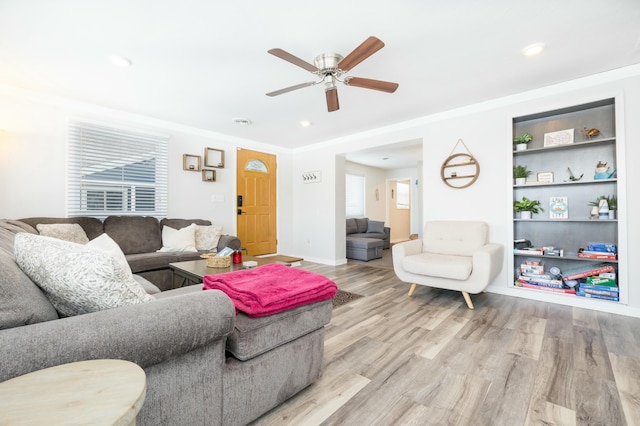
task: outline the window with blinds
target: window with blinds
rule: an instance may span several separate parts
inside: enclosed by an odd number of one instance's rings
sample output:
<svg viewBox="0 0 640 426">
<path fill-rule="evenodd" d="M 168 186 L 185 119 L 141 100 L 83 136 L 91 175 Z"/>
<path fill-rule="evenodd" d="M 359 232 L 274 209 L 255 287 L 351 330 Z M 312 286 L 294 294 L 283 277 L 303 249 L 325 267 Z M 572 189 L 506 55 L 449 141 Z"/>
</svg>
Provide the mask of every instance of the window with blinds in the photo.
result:
<svg viewBox="0 0 640 426">
<path fill-rule="evenodd" d="M 363 217 L 365 214 L 365 177 L 351 174 L 346 174 L 346 191 L 345 189 L 346 197 L 346 217 Z"/>
<path fill-rule="evenodd" d="M 111 215 L 140 215 L 160 217 L 167 217 L 168 159 L 168 137 L 121 129 L 88 122 L 71 121 L 69 125 L 68 146 L 68 172 L 67 207 L 69 216 L 91 216 L 101 218 Z"/>
</svg>

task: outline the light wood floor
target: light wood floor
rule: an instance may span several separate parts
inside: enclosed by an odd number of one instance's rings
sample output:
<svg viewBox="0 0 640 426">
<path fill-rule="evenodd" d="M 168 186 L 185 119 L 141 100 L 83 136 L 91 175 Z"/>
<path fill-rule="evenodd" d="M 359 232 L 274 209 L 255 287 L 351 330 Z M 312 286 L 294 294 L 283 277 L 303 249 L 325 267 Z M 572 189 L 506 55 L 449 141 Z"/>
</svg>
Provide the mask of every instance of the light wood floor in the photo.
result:
<svg viewBox="0 0 640 426">
<path fill-rule="evenodd" d="M 288 401 L 257 420 L 254 425 L 602 425 L 640 425 L 640 319 L 487 293 L 473 296 L 475 310 L 468 310 L 460 293 L 419 286 L 411 299 L 406 296 L 410 285 L 398 280 L 392 270 L 351 263 L 335 267 L 303 262 L 302 268 L 320 273 L 334 280 L 339 288 L 367 296 L 335 309 L 326 334 L 323 376 L 315 383 Z"/>
</svg>

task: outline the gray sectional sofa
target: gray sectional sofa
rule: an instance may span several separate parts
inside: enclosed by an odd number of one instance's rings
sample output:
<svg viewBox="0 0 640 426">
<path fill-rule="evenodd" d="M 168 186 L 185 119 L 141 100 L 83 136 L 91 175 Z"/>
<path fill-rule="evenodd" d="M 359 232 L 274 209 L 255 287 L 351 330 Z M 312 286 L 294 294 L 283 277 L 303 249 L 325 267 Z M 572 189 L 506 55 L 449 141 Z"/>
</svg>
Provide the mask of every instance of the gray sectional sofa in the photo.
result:
<svg viewBox="0 0 640 426">
<path fill-rule="evenodd" d="M 314 303 L 262 318 L 250 318 L 240 312 L 237 316 L 232 301 L 222 292 L 215 290 L 202 291 L 202 285 L 169 290 L 155 294 L 152 301 L 75 316 L 62 318 L 39 287 L 25 274 L 15 261 L 14 240 L 17 233 L 32 232 L 35 220 L 23 221 L 0 220 L 0 370 L 0 382 L 34 371 L 74 361 L 108 358 L 129 360 L 141 366 L 146 373 L 147 387 L 145 402 L 137 418 L 138 425 L 245 425 L 308 386 L 321 375 L 324 344 L 324 327 L 330 320 L 333 307 L 330 300 Z M 136 244 L 134 234 L 121 237 Z M 118 234 L 111 237 L 118 242 Z"/>
<path fill-rule="evenodd" d="M 371 220 L 367 218 L 346 218 L 346 257 L 352 259 L 367 261 L 382 257 L 382 249 L 390 249 L 390 228 L 384 226 L 384 222 L 380 221 Z"/>
</svg>

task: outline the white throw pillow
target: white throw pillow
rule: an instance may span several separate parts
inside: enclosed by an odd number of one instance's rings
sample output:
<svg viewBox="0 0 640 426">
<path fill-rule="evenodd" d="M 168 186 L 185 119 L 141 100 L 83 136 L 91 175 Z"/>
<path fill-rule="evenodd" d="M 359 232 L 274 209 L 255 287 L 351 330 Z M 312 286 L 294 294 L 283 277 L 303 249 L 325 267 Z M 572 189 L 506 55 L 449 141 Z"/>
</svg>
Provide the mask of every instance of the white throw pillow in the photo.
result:
<svg viewBox="0 0 640 426">
<path fill-rule="evenodd" d="M 205 226 L 201 225 L 196 225 L 195 232 L 195 246 L 197 250 L 213 250 L 217 249 L 218 242 L 222 234 L 223 227 L 219 225 L 209 225 Z"/>
<path fill-rule="evenodd" d="M 62 316 L 70 316 L 119 307 L 138 304 L 154 300 L 131 275 L 113 256 L 107 255 L 103 251 L 92 249 L 82 245 L 49 237 L 19 232 L 15 237 L 14 252 L 17 264 L 44 292 L 51 303 Z"/>
<path fill-rule="evenodd" d="M 131 269 L 126 259 L 125 255 L 119 246 L 108 234 L 104 233 L 89 242 L 84 246 L 88 248 L 102 251 L 113 257 L 116 261 L 120 262 L 123 268 L 128 271 L 129 274 L 133 274 L 132 273 Z"/>
<path fill-rule="evenodd" d="M 78 223 L 61 223 L 57 224 L 37 224 L 36 228 L 41 235 L 51 237 L 81 244 L 86 244 L 89 240 L 83 228 Z"/>
<path fill-rule="evenodd" d="M 157 251 L 164 252 L 196 252 L 197 250 L 195 246 L 195 223 L 179 230 L 167 226 L 163 226 L 162 233 L 162 241 L 163 247 Z"/>
</svg>

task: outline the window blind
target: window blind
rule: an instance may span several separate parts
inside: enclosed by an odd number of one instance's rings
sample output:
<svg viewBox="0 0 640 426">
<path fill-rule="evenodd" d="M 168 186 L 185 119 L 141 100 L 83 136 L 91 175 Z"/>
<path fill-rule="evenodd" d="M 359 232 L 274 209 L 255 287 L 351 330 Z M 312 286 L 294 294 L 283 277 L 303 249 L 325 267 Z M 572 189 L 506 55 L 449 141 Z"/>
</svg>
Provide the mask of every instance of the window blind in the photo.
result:
<svg viewBox="0 0 640 426">
<path fill-rule="evenodd" d="M 89 122 L 71 121 L 68 130 L 68 169 L 67 208 L 69 216 L 91 216 L 101 218 L 111 215 L 140 215 L 160 217 L 167 217 L 168 175 L 168 137 L 106 126 Z"/>
<path fill-rule="evenodd" d="M 346 217 L 361 217 L 365 215 L 365 176 L 346 174 L 346 187 L 345 191 L 346 195 Z"/>
</svg>

